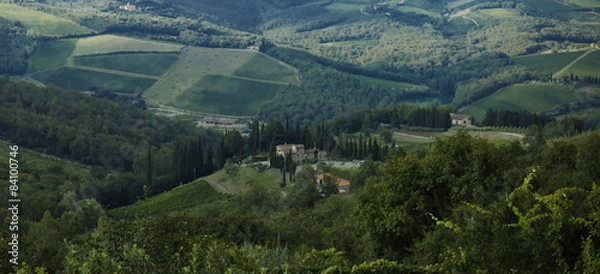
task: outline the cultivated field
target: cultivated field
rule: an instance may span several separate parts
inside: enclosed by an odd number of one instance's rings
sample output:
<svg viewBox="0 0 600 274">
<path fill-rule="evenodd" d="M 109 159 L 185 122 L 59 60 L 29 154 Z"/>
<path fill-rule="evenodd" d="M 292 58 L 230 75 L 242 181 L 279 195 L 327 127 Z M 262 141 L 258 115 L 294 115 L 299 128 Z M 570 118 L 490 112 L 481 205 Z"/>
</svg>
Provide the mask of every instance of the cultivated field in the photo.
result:
<svg viewBox="0 0 600 274">
<path fill-rule="evenodd" d="M 127 37 L 112 35 L 101 35 L 79 39 L 72 56 L 75 56 L 115 53 L 130 52 L 179 52 L 183 47 L 182 45 L 168 43 L 137 39 Z"/>
<path fill-rule="evenodd" d="M 59 40 L 51 40 L 43 42 L 43 44 L 39 46 L 37 51 L 34 54 L 31 59 L 31 63 L 30 72 L 32 73 L 56 68 L 60 66 L 65 65 L 75 46 L 77 39 L 63 39 Z"/>
<path fill-rule="evenodd" d="M 280 63 L 276 60 L 262 54 L 256 54 L 232 73 L 236 76 L 261 80 L 268 81 L 290 83 L 297 83 L 297 72 L 292 68 Z"/>
<path fill-rule="evenodd" d="M 62 18 L 49 14 L 24 8 L 20 6 L 12 4 L 0 4 L 0 16 L 10 21 L 16 22 L 17 21 L 21 23 L 24 27 L 33 31 L 43 36 L 55 36 L 76 35 L 87 34 L 91 32 L 89 29 Z"/>
<path fill-rule="evenodd" d="M 517 64 L 525 66 L 541 75 L 545 75 L 549 76 L 551 72 L 552 74 L 557 72 L 581 55 L 585 53 L 581 51 L 575 52 L 556 53 L 550 54 L 540 54 L 520 56 L 514 57 L 512 58 Z"/>
<path fill-rule="evenodd" d="M 540 11 L 549 13 L 562 12 L 568 11 L 572 9 L 573 8 L 566 4 L 564 4 L 558 1 L 538 0 L 523 0 L 524 3 L 529 6 L 535 9 Z"/>
<path fill-rule="evenodd" d="M 123 93 L 132 93 L 144 91 L 154 83 L 156 79 L 136 77 L 127 76 L 123 75 L 93 71 L 63 66 L 53 70 L 36 73 L 31 75 L 30 77 L 45 84 L 72 90 L 84 91 L 94 89 Z"/>
<path fill-rule="evenodd" d="M 557 78 L 570 75 L 570 73 L 581 78 L 585 76 L 591 76 L 600 77 L 600 49 L 590 53 L 581 59 L 576 62 L 571 66 L 565 70 L 561 73 L 556 75 Z"/>
<path fill-rule="evenodd" d="M 173 107 L 206 113 L 237 115 L 251 115 L 256 113 L 262 105 L 267 102 L 284 86 L 299 83 L 299 74 L 296 69 L 263 54 L 253 51 L 245 50 L 190 47 L 184 48 L 180 45 L 143 40 L 113 35 L 103 35 L 79 39 L 57 40 L 45 43 L 33 57 L 30 77 L 45 84 L 73 90 L 87 90 L 94 89 L 125 93 L 145 92 L 148 104 L 158 107 Z"/>
<path fill-rule="evenodd" d="M 436 12 L 434 12 L 419 8 L 411 6 L 399 6 L 395 8 L 402 12 L 412 12 L 414 13 L 426 15 L 431 17 L 436 18 L 440 17 L 440 14 Z"/>
<path fill-rule="evenodd" d="M 548 109 L 557 105 L 578 101 L 574 91 L 556 85 L 546 84 L 519 84 L 504 88 L 496 93 L 477 102 L 463 109 L 461 112 L 467 114 L 474 116 L 476 121 L 480 121 L 485 117 L 485 113 L 488 108 L 496 110 L 504 109 L 507 110 L 536 112 Z"/>
<path fill-rule="evenodd" d="M 477 13 L 483 14 L 497 19 L 507 19 L 520 16 L 519 15 L 519 14 L 516 10 L 512 9 L 497 8 L 494 8 L 490 9 L 482 9 L 477 11 Z"/>
<path fill-rule="evenodd" d="M 187 89 L 177 96 L 169 105 L 179 108 L 208 113 L 214 113 L 245 116 L 243 115 L 251 115 L 258 112 L 263 103 L 268 102 L 276 93 L 281 87 L 281 85 L 237 78 L 225 76 L 207 75 L 197 80 L 195 85 Z"/>
<path fill-rule="evenodd" d="M 473 2 L 477 0 L 455 0 L 457 1 L 452 1 L 448 2 L 447 7 L 447 8 L 452 9 L 468 4 L 472 3 Z"/>
<path fill-rule="evenodd" d="M 73 60 L 74 64 L 77 66 L 93 67 L 119 71 L 129 72 L 156 76 L 160 76 L 177 61 L 179 55 L 170 53 L 136 53 L 132 54 L 121 54 L 76 56 Z"/>
<path fill-rule="evenodd" d="M 189 47 L 184 49 L 177 64 L 161 79 L 145 93 L 146 97 L 158 104 L 179 107 L 201 112 L 240 115 L 250 115 L 255 113 L 260 105 L 270 100 L 277 90 L 285 85 L 297 83 L 297 75 L 295 70 L 254 51 L 242 50 Z"/>
<path fill-rule="evenodd" d="M 600 1 L 598 0 L 562 0 L 565 2 L 569 4 L 574 5 L 581 7 L 585 7 L 594 8 L 600 7 Z"/>
</svg>

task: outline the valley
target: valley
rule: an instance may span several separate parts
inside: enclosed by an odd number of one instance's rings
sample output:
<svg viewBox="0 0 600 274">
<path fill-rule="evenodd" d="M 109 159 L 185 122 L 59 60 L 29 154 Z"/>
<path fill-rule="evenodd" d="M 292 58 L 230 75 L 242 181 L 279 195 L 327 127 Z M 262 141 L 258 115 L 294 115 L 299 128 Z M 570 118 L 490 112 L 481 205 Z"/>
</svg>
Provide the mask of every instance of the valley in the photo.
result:
<svg viewBox="0 0 600 274">
<path fill-rule="evenodd" d="M 2 210 L 1 250 L 9 260 L 0 261 L 0 273 L 145 273 L 596 273 L 600 266 L 600 189 L 596 184 L 600 179 L 600 1 L 594 0 L 201 0 L 98 0 L 4 1 L 0 5 L 0 146 L 0 170 L 0 186 L 19 199 L 19 212 Z M 18 217 L 19 231 L 10 225 Z"/>
</svg>

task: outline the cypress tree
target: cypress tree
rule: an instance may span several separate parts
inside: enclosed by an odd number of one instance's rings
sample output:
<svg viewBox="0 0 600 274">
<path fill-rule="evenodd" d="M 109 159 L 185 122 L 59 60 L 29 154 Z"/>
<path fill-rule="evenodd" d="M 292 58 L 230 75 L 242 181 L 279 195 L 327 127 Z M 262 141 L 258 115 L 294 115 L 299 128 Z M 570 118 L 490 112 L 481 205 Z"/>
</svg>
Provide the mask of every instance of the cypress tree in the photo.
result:
<svg viewBox="0 0 600 274">
<path fill-rule="evenodd" d="M 208 175 L 209 174 L 213 173 L 214 169 L 213 162 L 214 155 L 213 154 L 213 150 L 211 146 L 208 146 L 206 154 L 206 157 L 204 169 L 204 174 Z"/>
</svg>

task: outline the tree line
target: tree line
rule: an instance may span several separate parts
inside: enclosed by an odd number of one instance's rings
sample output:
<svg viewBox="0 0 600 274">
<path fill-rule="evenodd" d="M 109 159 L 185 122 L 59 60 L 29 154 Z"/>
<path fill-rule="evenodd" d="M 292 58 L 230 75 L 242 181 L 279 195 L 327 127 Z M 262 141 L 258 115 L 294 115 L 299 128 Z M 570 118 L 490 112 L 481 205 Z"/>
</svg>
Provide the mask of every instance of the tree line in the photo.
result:
<svg viewBox="0 0 600 274">
<path fill-rule="evenodd" d="M 36 41 L 27 35 L 27 31 L 19 22 L 13 23 L 3 18 L 0 18 L 0 48 L 4 49 L 0 53 L 0 75 L 4 74 L 17 75 L 23 74 L 27 71 L 28 67 L 27 59 L 33 51 Z"/>
</svg>

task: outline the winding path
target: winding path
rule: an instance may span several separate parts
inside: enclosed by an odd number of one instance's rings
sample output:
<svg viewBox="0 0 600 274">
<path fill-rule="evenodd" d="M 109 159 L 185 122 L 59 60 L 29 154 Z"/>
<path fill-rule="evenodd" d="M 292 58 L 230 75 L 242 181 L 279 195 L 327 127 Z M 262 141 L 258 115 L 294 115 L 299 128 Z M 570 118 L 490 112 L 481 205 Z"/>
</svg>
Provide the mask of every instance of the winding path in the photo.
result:
<svg viewBox="0 0 600 274">
<path fill-rule="evenodd" d="M 214 190 L 220 193 L 231 195 L 235 194 L 231 191 L 227 189 L 217 182 L 212 180 L 206 179 L 205 179 Z"/>
</svg>

